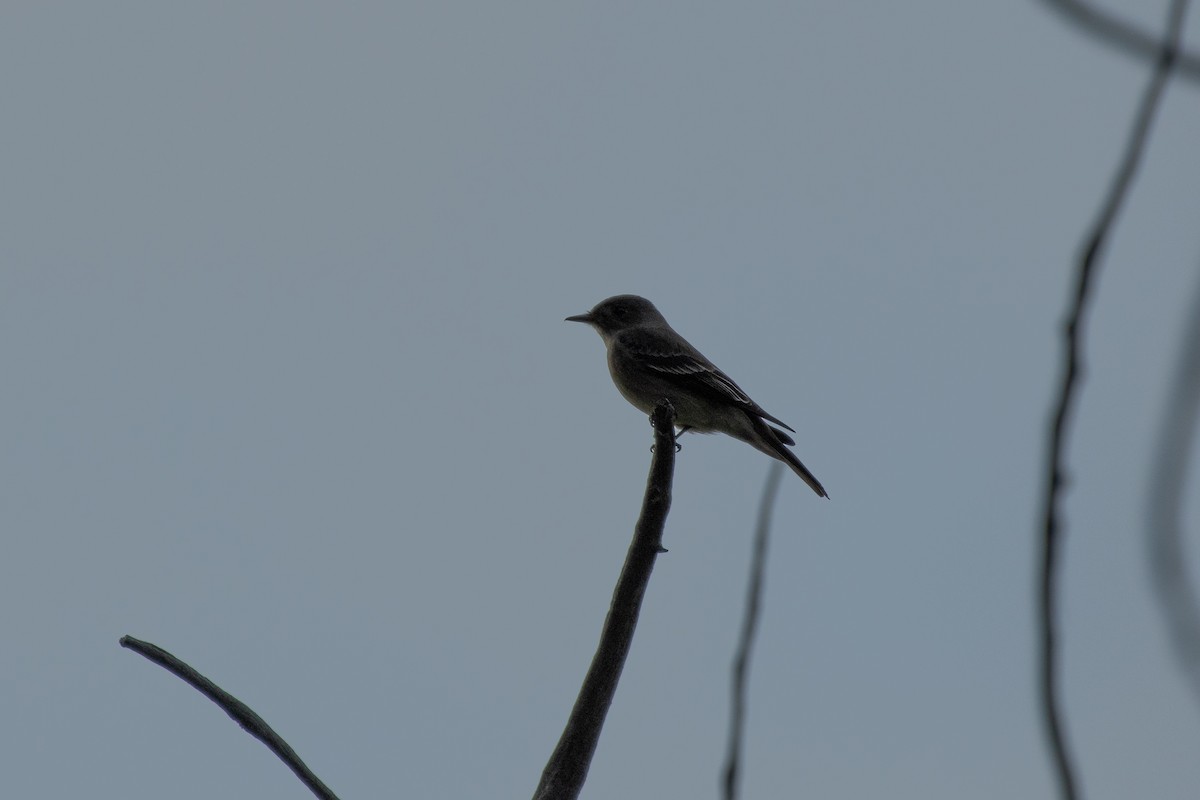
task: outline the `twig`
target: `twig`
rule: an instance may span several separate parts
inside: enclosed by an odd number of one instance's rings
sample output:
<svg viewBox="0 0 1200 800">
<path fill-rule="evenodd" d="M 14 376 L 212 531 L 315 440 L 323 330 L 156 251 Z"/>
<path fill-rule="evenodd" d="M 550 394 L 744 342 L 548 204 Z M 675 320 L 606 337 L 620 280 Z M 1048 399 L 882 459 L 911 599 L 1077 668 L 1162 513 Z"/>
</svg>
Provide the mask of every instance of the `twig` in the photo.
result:
<svg viewBox="0 0 1200 800">
<path fill-rule="evenodd" d="M 1096 8 L 1081 0 L 1042 0 L 1051 9 L 1086 32 L 1111 45 L 1146 61 L 1157 60 L 1160 56 L 1161 44 L 1158 38 L 1141 30 L 1101 9 Z M 1193 52 L 1183 51 L 1179 55 L 1176 67 L 1178 75 L 1191 81 L 1200 81 L 1200 56 Z"/>
<path fill-rule="evenodd" d="M 1181 520 L 1190 454 L 1195 444 L 1198 413 L 1200 409 L 1200 284 L 1198 284 L 1189 319 L 1186 325 L 1172 386 L 1162 418 L 1147 499 L 1148 536 L 1147 549 L 1151 579 L 1177 660 L 1199 703 L 1200 701 L 1200 615 L 1195 590 L 1188 575 Z"/>
<path fill-rule="evenodd" d="M 326 800 L 337 800 L 337 796 L 308 768 L 290 746 L 260 717 L 246 705 L 232 696 L 177 657 L 153 644 L 139 640 L 127 635 L 119 640 L 121 646 L 134 651 L 165 668 L 205 695 L 220 707 L 245 730 L 263 743 L 276 754 L 317 797 Z"/>
<path fill-rule="evenodd" d="M 581 791 L 636 628 L 641 605 L 657 555 L 662 551 L 662 535 L 670 505 L 675 452 L 674 408 L 664 399 L 654 410 L 651 419 L 655 434 L 655 447 L 641 513 L 602 631 L 600 641 L 562 735 L 543 772 L 533 800 L 575 800 Z"/>
<path fill-rule="evenodd" d="M 738 795 L 738 782 L 744 728 L 749 660 L 757 628 L 765 579 L 766 557 L 772 511 L 782 475 L 782 464 L 772 462 L 760 503 L 743 622 L 733 668 L 730 728 L 723 782 L 724 798 L 734 800 Z"/>
<path fill-rule="evenodd" d="M 1142 156 L 1163 89 L 1177 56 L 1186 0 L 1172 0 L 1167 30 L 1153 74 L 1143 95 L 1125 151 L 1093 228 L 1086 239 L 1078 267 L 1076 288 L 1064 332 L 1066 363 L 1054 409 L 1047 451 L 1047 466 L 1043 518 L 1041 577 L 1039 589 L 1040 657 L 1039 691 L 1045 731 L 1064 800 L 1078 798 L 1075 775 L 1061 722 L 1057 678 L 1056 585 L 1059 536 L 1059 506 L 1065 481 L 1065 438 L 1077 385 L 1083 369 L 1083 343 L 1082 328 L 1094 271 Z"/>
</svg>

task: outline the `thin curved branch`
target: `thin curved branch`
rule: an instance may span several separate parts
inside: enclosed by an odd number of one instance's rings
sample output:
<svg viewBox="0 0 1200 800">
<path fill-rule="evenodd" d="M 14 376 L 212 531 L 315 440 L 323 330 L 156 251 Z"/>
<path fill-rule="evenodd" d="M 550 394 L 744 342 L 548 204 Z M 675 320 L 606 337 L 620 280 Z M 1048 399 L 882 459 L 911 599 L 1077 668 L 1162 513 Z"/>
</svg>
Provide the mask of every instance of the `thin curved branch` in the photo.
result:
<svg viewBox="0 0 1200 800">
<path fill-rule="evenodd" d="M 1141 159 L 1163 90 L 1176 60 L 1187 1 L 1173 0 L 1170 8 L 1166 33 L 1154 71 L 1143 95 L 1126 148 L 1094 226 L 1085 241 L 1078 266 L 1076 287 L 1064 331 L 1065 364 L 1059 391 L 1054 407 L 1048 443 L 1044 500 L 1040 583 L 1038 598 L 1040 643 L 1039 692 L 1045 730 L 1063 799 L 1074 800 L 1078 796 L 1077 783 L 1061 720 L 1057 672 L 1056 589 L 1060 504 L 1065 483 L 1065 440 L 1077 387 L 1083 368 L 1083 324 L 1096 265 L 1103 251 Z"/>
<path fill-rule="evenodd" d="M 121 646 L 134 651 L 168 670 L 211 699 L 247 732 L 262 742 L 277 755 L 317 797 L 323 800 L 337 800 L 337 796 L 309 769 L 290 746 L 261 718 L 254 711 L 178 658 L 153 644 L 125 635 L 119 641 Z"/>
<path fill-rule="evenodd" d="M 674 408 L 664 399 L 650 415 L 655 434 L 655 446 L 642 508 L 624 566 L 617 582 L 598 646 L 562 735 L 543 772 L 533 800 L 575 800 L 581 791 L 636 628 L 642 602 L 657 555 L 663 551 L 662 535 L 670 505 L 675 453 Z"/>
<path fill-rule="evenodd" d="M 1091 35 L 1144 61 L 1155 61 L 1160 57 L 1161 43 L 1157 37 L 1141 30 L 1111 14 L 1079 0 L 1042 0 L 1050 9 Z M 1184 50 L 1179 55 L 1176 67 L 1179 77 L 1192 81 L 1200 81 L 1200 54 Z"/>
<path fill-rule="evenodd" d="M 783 472 L 781 463 L 772 462 L 760 502 L 743 622 L 733 668 L 730 728 L 725 766 L 723 774 L 723 795 L 726 800 L 735 800 L 738 795 L 738 782 L 743 741 L 749 662 L 759 618 L 765 577 L 767 548 L 771 523 L 771 515 Z"/>
<path fill-rule="evenodd" d="M 1151 579 L 1177 660 L 1199 703 L 1200 701 L 1200 616 L 1195 589 L 1188 575 L 1181 520 L 1190 457 L 1196 438 L 1197 416 L 1200 411 L 1200 284 L 1198 282 L 1189 320 L 1185 327 L 1181 350 L 1160 427 L 1147 498 L 1147 550 Z"/>
</svg>

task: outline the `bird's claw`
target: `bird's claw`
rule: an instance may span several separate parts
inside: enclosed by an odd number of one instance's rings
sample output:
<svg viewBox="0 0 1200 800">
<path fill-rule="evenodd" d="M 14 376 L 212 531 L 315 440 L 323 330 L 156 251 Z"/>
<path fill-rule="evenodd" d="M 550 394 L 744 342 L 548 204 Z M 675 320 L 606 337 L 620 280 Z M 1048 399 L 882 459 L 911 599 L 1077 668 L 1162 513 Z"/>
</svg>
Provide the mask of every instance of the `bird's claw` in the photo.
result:
<svg viewBox="0 0 1200 800">
<path fill-rule="evenodd" d="M 675 435 L 676 439 L 676 453 L 681 452 L 682 446 L 679 442 L 679 438 L 685 433 L 692 429 L 693 426 L 684 425 L 679 428 Z"/>
</svg>

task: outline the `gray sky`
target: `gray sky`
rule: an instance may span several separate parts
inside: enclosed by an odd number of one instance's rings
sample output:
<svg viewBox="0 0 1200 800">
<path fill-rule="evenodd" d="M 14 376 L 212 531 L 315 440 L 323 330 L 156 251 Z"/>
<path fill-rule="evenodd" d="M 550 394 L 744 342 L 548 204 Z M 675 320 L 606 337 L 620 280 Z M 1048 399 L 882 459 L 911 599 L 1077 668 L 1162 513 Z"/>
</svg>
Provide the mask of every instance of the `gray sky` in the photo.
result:
<svg viewBox="0 0 1200 800">
<path fill-rule="evenodd" d="M 752 688 L 745 787 L 747 797 L 1052 798 L 1033 698 L 1033 577 L 1037 483 L 1069 267 L 1120 150 L 1147 70 L 1075 32 L 1034 2 L 971 4 L 922 3 L 597 4 L 9 3 L 0 24 L 0 361 L 5 375 L 1 417 L 0 734 L 6 790 L 12 797 L 301 797 L 305 790 L 270 754 L 189 687 L 116 645 L 126 632 L 174 651 L 262 713 L 342 797 L 521 797 L 530 795 L 587 667 L 640 502 L 652 440 L 647 422 L 611 387 L 597 336 L 561 320 L 614 293 L 641 293 L 769 410 L 797 428 L 798 452 L 833 495 L 823 502 L 793 478 L 780 496 Z M 1084 394 L 1072 442 L 1064 605 L 1066 719 L 1089 798 L 1191 798 L 1200 782 L 1200 717 L 1168 652 L 1144 567 L 1143 508 L 1151 440 L 1200 255 L 1200 90 L 1172 85 L 1146 163 L 1100 276 Z M 634 646 L 585 790 L 586 797 L 714 797 L 725 737 L 728 677 L 765 457 L 724 437 L 687 436 L 677 467 L 673 510 Z M 1114 1 L 1111 6 L 1158 29 L 1167 3 Z"/>
</svg>

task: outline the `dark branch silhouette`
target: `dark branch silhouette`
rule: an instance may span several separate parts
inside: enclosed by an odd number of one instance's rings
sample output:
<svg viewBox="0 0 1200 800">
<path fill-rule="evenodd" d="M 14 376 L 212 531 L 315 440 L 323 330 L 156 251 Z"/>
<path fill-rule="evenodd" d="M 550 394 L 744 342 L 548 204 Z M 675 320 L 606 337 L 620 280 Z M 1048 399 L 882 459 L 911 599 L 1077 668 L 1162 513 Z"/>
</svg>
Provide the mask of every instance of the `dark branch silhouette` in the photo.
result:
<svg viewBox="0 0 1200 800">
<path fill-rule="evenodd" d="M 1151 579 L 1177 660 L 1199 703 L 1200 701 L 1200 612 L 1195 591 L 1187 571 L 1181 520 L 1190 455 L 1195 445 L 1198 412 L 1200 412 L 1200 283 L 1198 283 L 1189 318 L 1185 326 L 1179 358 L 1159 431 L 1147 500 L 1148 536 L 1148 554 Z"/>
<path fill-rule="evenodd" d="M 1117 48 L 1146 61 L 1152 61 L 1160 58 L 1161 44 L 1157 37 L 1141 30 L 1109 13 L 1079 0 L 1042 0 L 1051 9 L 1089 34 Z M 1176 66 L 1178 75 L 1191 81 L 1200 81 L 1200 54 L 1184 51 L 1179 54 Z"/>
<path fill-rule="evenodd" d="M 738 795 L 738 783 L 743 738 L 750 657 L 760 614 L 762 593 L 765 580 L 766 558 L 772 512 L 782 473 L 782 466 L 775 462 L 770 468 L 760 503 L 743 622 L 733 667 L 731 713 L 726 761 L 723 776 L 723 795 L 726 800 L 734 800 Z"/>
<path fill-rule="evenodd" d="M 662 400 L 650 416 L 655 434 L 655 446 L 642 508 L 624 566 L 617 583 L 596 651 L 562 735 L 543 772 L 533 800 L 574 800 L 581 791 L 636 628 L 641 605 L 657 555 L 663 551 L 662 535 L 670 505 L 675 453 L 674 410 L 668 401 Z"/>
<path fill-rule="evenodd" d="M 601 635 L 600 642 L 562 736 L 545 769 L 534 797 L 542 800 L 571 800 L 579 795 L 632 640 L 642 602 L 657 555 L 663 551 L 662 535 L 670 505 L 675 453 L 674 408 L 664 399 L 650 416 L 655 432 L 655 447 L 642 509 Z M 336 796 L 303 762 L 289 745 L 254 711 L 175 656 L 153 644 L 125 635 L 119 643 L 175 674 L 215 702 L 245 730 L 268 746 L 319 799 L 338 800 Z"/>
<path fill-rule="evenodd" d="M 248 733 L 261 741 L 278 756 L 317 797 L 326 800 L 337 800 L 337 796 L 308 768 L 290 746 L 260 717 L 246 705 L 232 696 L 177 657 L 153 644 L 136 639 L 130 636 L 124 636 L 119 640 L 121 646 L 134 651 L 170 671 L 208 697 L 221 708 Z"/>
<path fill-rule="evenodd" d="M 1066 471 L 1064 444 L 1077 386 L 1083 370 L 1083 325 L 1096 265 L 1103 251 L 1143 153 L 1160 98 L 1177 56 L 1186 0 L 1173 0 L 1170 8 L 1167 29 L 1152 76 L 1142 97 L 1124 153 L 1099 214 L 1084 243 L 1078 267 L 1075 291 L 1064 330 L 1065 366 L 1054 408 L 1047 450 L 1043 519 L 1041 576 L 1039 590 L 1040 660 L 1039 691 L 1045 731 L 1064 800 L 1074 800 L 1078 795 L 1077 783 L 1061 720 L 1057 679 L 1056 586 L 1058 549 L 1060 532 L 1059 516 Z"/>
</svg>

